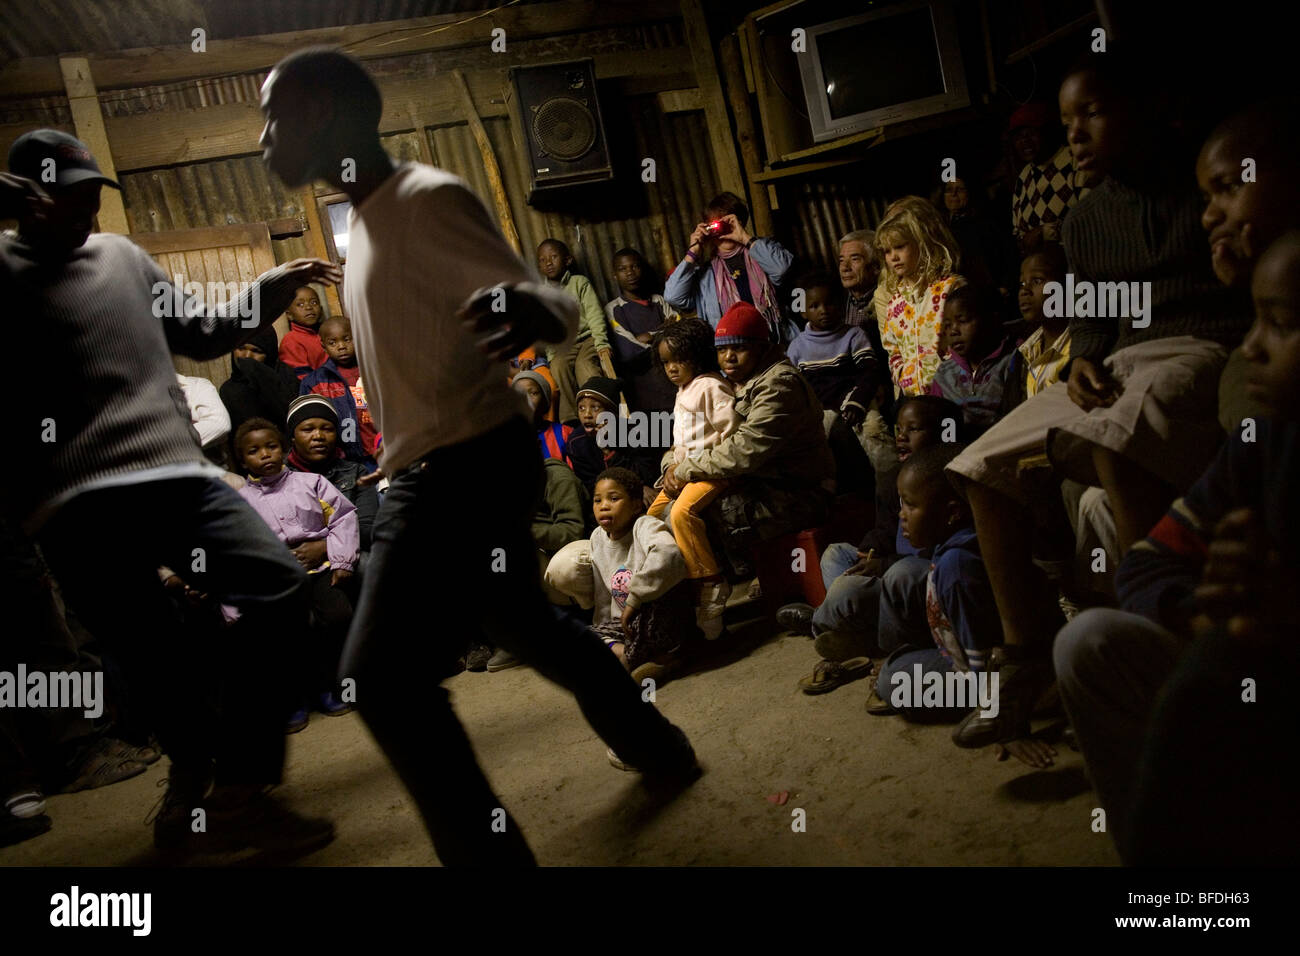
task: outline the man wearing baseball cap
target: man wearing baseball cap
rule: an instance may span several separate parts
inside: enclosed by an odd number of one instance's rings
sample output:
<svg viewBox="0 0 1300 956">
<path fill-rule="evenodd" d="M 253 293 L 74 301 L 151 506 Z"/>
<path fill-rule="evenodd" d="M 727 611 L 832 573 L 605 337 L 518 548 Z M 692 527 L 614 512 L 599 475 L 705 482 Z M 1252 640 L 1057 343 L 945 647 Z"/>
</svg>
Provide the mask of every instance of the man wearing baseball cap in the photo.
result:
<svg viewBox="0 0 1300 956">
<path fill-rule="evenodd" d="M 9 387 L 24 399 L 11 412 L 12 449 L 22 471 L 5 477 L 0 496 L 7 514 L 38 542 L 67 600 L 91 631 L 135 671 L 144 707 L 171 762 L 169 789 L 153 831 L 159 849 L 223 852 L 250 846 L 298 851 L 331 841 L 332 823 L 295 814 L 263 791 L 280 781 L 285 755 L 282 698 L 289 655 L 285 640 L 305 619 L 305 574 L 275 536 L 203 456 L 173 367 L 171 354 L 217 359 L 260 331 L 260 313 L 274 318 L 289 304 L 295 289 L 311 281 L 338 282 L 342 272 L 328 262 L 302 259 L 269 270 L 235 303 L 195 315 L 155 315 L 157 297 L 178 295 L 170 280 L 149 255 L 124 236 L 92 232 L 102 186 L 121 187 L 103 174 L 85 144 L 64 133 L 46 128 L 22 135 L 9 150 L 9 172 L 0 174 L 0 219 L 18 219 L 18 232 L 0 235 L 0 286 L 6 306 L 21 316 L 24 340 L 52 363 L 11 363 Z M 241 611 L 242 620 L 213 649 L 189 647 L 156 573 L 163 566 L 183 569 L 188 584 Z M 200 669 L 239 675 L 238 706 L 223 714 L 218 734 L 194 699 Z M 206 809 L 207 832 L 191 832 L 192 810 Z"/>
</svg>

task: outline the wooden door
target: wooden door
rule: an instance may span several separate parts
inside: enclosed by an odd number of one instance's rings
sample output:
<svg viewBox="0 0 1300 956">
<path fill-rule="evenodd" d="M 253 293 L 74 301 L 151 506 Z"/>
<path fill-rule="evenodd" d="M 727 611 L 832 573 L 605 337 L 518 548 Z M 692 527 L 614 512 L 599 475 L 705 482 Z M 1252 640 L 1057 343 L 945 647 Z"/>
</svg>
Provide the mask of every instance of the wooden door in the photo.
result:
<svg viewBox="0 0 1300 956">
<path fill-rule="evenodd" d="M 149 253 L 173 282 L 196 282 L 208 288 L 207 283 L 234 283 L 250 282 L 276 265 L 268 228 L 265 222 L 162 232 L 132 234 L 130 238 Z M 174 365 L 180 374 L 206 378 L 218 387 L 230 377 L 231 361 L 228 354 L 214 360 L 198 361 L 182 356 L 173 356 Z M 282 316 L 274 320 L 278 339 L 288 331 L 287 319 Z"/>
</svg>

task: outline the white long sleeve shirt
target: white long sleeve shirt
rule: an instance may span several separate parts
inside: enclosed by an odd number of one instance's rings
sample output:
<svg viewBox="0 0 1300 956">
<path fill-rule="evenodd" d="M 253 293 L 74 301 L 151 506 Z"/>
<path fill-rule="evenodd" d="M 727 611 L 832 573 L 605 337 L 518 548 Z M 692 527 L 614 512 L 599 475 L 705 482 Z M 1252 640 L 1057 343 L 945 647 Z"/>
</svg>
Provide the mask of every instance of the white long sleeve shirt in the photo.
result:
<svg viewBox="0 0 1300 956">
<path fill-rule="evenodd" d="M 516 283 L 545 303 L 563 321 L 571 343 L 577 328 L 577 303 L 562 289 L 548 289 L 511 249 L 480 199 L 456 175 L 427 165 L 404 163 L 350 215 L 344 294 L 371 413 L 383 437 L 385 471 L 392 474 L 435 449 L 463 442 L 501 425 L 515 415 L 526 414 L 524 397 L 507 386 L 500 364 L 477 348 L 475 335 L 457 317 L 458 310 L 475 290 L 501 283 Z"/>
<path fill-rule="evenodd" d="M 177 379 L 183 391 L 190 410 L 191 423 L 198 432 L 202 446 L 206 447 L 227 437 L 231 430 L 231 422 L 229 414 L 221 400 L 217 388 L 206 378 L 181 375 L 177 373 Z"/>
</svg>

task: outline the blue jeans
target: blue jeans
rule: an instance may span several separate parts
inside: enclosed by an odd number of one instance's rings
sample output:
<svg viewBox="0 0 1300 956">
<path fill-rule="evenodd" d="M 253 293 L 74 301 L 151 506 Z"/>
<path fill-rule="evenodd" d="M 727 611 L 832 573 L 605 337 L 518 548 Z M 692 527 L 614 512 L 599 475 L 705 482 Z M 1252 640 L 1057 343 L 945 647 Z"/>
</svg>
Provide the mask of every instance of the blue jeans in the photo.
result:
<svg viewBox="0 0 1300 956">
<path fill-rule="evenodd" d="M 237 492 L 219 480 L 195 477 L 163 480 L 83 492 L 61 508 L 37 535 L 42 552 L 69 605 L 91 633 L 103 642 L 145 695 L 142 707 L 176 770 L 228 784 L 272 784 L 280 781 L 284 763 L 286 702 L 292 687 L 293 651 L 305 637 L 308 628 L 307 577 L 292 554 Z M 180 574 L 191 586 L 241 610 L 241 619 L 215 642 L 186 627 L 159 581 L 158 568 L 165 565 Z M 232 702 L 219 716 L 203 703 L 215 682 L 212 675 L 221 675 L 222 691 Z M 196 570 L 200 548 L 204 570 Z"/>
<path fill-rule="evenodd" d="M 356 678 L 358 710 L 415 800 L 443 865 L 529 864 L 535 861 L 515 821 L 506 816 L 504 832 L 493 832 L 492 823 L 502 805 L 485 778 L 441 681 L 469 641 L 506 649 L 573 694 L 589 723 L 623 760 L 647 772 L 680 767 L 690 752 L 682 736 L 641 694 L 641 689 L 595 633 L 573 618 L 556 614 L 542 588 L 530 527 L 544 477 L 534 429 L 521 417 L 466 442 L 436 450 L 394 476 L 376 521 L 370 562 L 345 650 L 341 676 Z M 467 475 L 479 507 L 464 506 Z"/>
</svg>

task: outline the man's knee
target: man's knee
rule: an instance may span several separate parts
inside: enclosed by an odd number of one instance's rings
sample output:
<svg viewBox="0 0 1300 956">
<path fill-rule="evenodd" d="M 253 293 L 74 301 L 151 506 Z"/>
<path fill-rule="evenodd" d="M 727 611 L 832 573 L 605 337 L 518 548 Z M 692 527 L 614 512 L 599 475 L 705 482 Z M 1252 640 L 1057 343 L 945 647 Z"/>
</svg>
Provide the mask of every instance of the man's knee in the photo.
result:
<svg viewBox="0 0 1300 956">
<path fill-rule="evenodd" d="M 1113 667 L 1113 651 L 1116 646 L 1132 639 L 1135 616 L 1127 612 L 1108 608 L 1091 608 L 1080 613 L 1058 633 L 1053 646 L 1053 658 L 1057 678 L 1063 685 L 1087 680 L 1092 677 L 1103 675 Z"/>
</svg>

